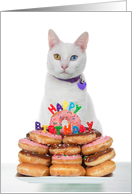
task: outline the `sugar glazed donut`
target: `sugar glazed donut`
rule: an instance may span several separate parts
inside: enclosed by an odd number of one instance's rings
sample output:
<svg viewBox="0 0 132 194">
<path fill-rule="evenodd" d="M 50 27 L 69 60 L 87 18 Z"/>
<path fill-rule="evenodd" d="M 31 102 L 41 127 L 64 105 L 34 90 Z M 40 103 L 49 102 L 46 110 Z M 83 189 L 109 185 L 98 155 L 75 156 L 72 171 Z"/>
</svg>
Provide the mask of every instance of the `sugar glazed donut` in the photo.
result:
<svg viewBox="0 0 132 194">
<path fill-rule="evenodd" d="M 54 127 L 56 126 L 60 126 L 63 128 L 61 129 L 60 130 L 60 134 L 64 134 L 64 127 L 62 126 L 62 122 L 63 120 L 67 120 L 68 124 L 72 124 L 70 125 L 73 126 L 78 126 L 76 127 L 80 128 L 81 122 L 81 121 L 77 114 L 74 113 L 68 110 L 61 110 L 63 111 L 56 112 L 56 113 L 52 115 L 50 122 L 50 125 L 53 125 Z M 73 133 L 73 130 L 71 126 L 71 129 L 71 133 Z"/>
<path fill-rule="evenodd" d="M 71 144 L 60 144 L 56 145 L 58 144 L 54 144 L 49 147 L 49 152 L 54 155 L 72 155 L 79 154 L 81 150 L 80 146 L 79 145 Z"/>
<path fill-rule="evenodd" d="M 39 164 L 47 166 L 50 166 L 51 162 L 51 160 L 50 156 L 34 152 L 25 150 L 21 150 L 18 154 L 19 160 L 22 162 L 26 163 Z"/>
<path fill-rule="evenodd" d="M 42 130 L 33 130 L 35 131 L 31 131 L 29 136 L 29 140 L 30 139 L 37 142 L 37 143 L 44 144 L 60 144 L 62 140 L 62 136 L 60 135 L 53 134 L 46 132 L 40 131 Z"/>
<path fill-rule="evenodd" d="M 82 146 L 82 153 L 83 155 L 87 155 L 91 154 L 104 150 L 108 148 L 112 145 L 113 139 L 110 137 L 108 136 L 102 137 L 103 136 L 99 137 L 94 141 L 85 145 Z"/>
<path fill-rule="evenodd" d="M 17 172 L 23 175 L 38 177 L 45 176 L 49 176 L 49 168 L 43 165 L 34 164 L 24 163 L 20 163 L 22 164 L 18 164 L 17 168 Z"/>
<path fill-rule="evenodd" d="M 104 162 L 100 164 L 93 167 L 87 167 L 86 170 L 86 176 L 99 177 L 107 175 L 111 173 L 115 170 L 116 166 L 115 162 L 113 161 L 108 161 Z"/>
<path fill-rule="evenodd" d="M 51 164 L 50 171 L 50 175 L 53 176 L 84 176 L 85 174 L 85 170 L 81 165 L 69 164 L 53 164 L 52 166 Z"/>
<path fill-rule="evenodd" d="M 71 156 L 67 155 L 53 155 L 52 158 L 52 164 L 82 164 L 82 157 L 78 154 L 76 155 L 69 155 Z"/>
<path fill-rule="evenodd" d="M 85 165 L 90 166 L 94 166 L 102 163 L 108 160 L 110 160 L 114 158 L 115 156 L 115 152 L 113 148 L 106 148 L 108 149 L 98 152 L 97 152 L 94 154 L 87 156 L 84 157 L 84 161 Z"/>
<path fill-rule="evenodd" d="M 24 138 L 23 138 L 19 140 L 18 145 L 20 148 L 26 150 L 36 152 L 43 154 L 47 154 L 48 152 L 48 146 L 40 144 L 28 139 Z"/>
<path fill-rule="evenodd" d="M 91 132 L 86 132 L 82 133 L 68 135 L 65 135 L 63 138 L 63 143 L 68 144 L 66 143 L 73 144 L 86 144 L 95 140 L 96 138 L 96 134 Z"/>
</svg>

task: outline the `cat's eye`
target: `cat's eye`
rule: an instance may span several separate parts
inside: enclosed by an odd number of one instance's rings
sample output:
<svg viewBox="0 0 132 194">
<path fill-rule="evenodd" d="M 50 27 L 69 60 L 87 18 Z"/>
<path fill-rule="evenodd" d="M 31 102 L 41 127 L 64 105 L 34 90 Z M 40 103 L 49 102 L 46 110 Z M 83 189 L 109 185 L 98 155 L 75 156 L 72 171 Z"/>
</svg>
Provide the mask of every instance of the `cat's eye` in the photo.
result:
<svg viewBox="0 0 132 194">
<path fill-rule="evenodd" d="M 55 54 L 54 57 L 56 60 L 60 60 L 61 58 L 62 57 L 58 54 Z"/>
<path fill-rule="evenodd" d="M 72 55 L 70 59 L 72 61 L 73 61 L 77 60 L 78 56 L 74 55 Z"/>
</svg>

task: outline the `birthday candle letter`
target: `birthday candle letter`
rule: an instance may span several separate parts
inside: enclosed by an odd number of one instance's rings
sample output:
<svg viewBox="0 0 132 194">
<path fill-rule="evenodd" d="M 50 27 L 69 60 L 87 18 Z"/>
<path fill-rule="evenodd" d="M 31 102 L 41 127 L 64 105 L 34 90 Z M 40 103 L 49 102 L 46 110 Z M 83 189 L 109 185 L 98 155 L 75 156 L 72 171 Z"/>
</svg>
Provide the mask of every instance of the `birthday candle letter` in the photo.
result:
<svg viewBox="0 0 132 194">
<path fill-rule="evenodd" d="M 53 134 L 54 133 L 55 135 L 56 132 L 55 127 L 51 125 L 49 125 L 48 128 L 49 128 L 49 132 Z"/>
<path fill-rule="evenodd" d="M 50 103 L 51 109 L 49 106 L 48 109 L 53 115 L 55 113 L 52 111 L 56 111 L 56 108 L 51 104 Z"/>
<path fill-rule="evenodd" d="M 77 126 L 73 126 L 73 134 L 75 134 L 79 132 L 79 128 Z"/>
<path fill-rule="evenodd" d="M 63 101 L 63 110 L 65 110 L 68 105 L 68 102 L 67 101 Z"/>
<path fill-rule="evenodd" d="M 86 128 L 82 125 L 80 125 L 80 129 L 79 132 L 82 133 L 86 131 Z"/>
<path fill-rule="evenodd" d="M 48 125 L 43 125 L 41 126 L 45 129 L 41 132 L 47 132 L 47 130 L 46 130 L 48 127 Z"/>
<path fill-rule="evenodd" d="M 70 112 L 71 110 L 71 109 L 75 107 L 75 104 L 72 102 L 70 102 L 69 109 Z"/>
<path fill-rule="evenodd" d="M 62 106 L 58 103 L 57 102 L 56 108 L 57 106 L 57 111 L 60 111 L 60 109 L 63 110 Z"/>
<path fill-rule="evenodd" d="M 64 125 L 64 134 L 66 135 L 68 132 L 70 135 L 71 131 L 71 124 L 69 124 L 68 127 L 68 129 L 66 125 Z"/>
<path fill-rule="evenodd" d="M 60 135 L 60 129 L 62 129 L 62 127 L 60 126 L 55 126 L 56 132 L 57 130 L 57 135 Z"/>
<path fill-rule="evenodd" d="M 92 123 L 87 122 L 88 127 L 89 127 L 88 131 L 91 131 L 93 125 L 93 121 L 90 122 Z"/>
<path fill-rule="evenodd" d="M 36 121 L 35 124 L 35 130 L 40 130 L 41 128 L 41 123 Z"/>
<path fill-rule="evenodd" d="M 73 112 L 75 113 L 79 111 L 82 107 L 83 106 L 78 106 L 78 103 L 76 106 L 76 110 Z"/>
</svg>

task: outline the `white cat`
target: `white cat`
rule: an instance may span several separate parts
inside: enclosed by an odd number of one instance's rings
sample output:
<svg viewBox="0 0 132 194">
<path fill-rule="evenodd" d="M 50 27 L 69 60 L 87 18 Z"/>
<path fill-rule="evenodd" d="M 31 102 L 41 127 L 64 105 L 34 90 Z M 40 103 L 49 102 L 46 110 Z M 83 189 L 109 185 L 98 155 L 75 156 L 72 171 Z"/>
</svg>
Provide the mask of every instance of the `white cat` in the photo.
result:
<svg viewBox="0 0 132 194">
<path fill-rule="evenodd" d="M 52 114 L 48 109 L 51 103 L 55 108 L 57 103 L 63 106 L 63 101 L 67 101 L 68 103 L 72 102 L 77 105 L 83 107 L 76 113 L 80 118 L 84 126 L 87 126 L 87 122 L 93 121 L 93 128 L 98 130 L 102 133 L 102 128 L 100 123 L 97 119 L 95 113 L 92 101 L 87 91 L 87 86 L 83 90 L 78 87 L 78 81 L 71 79 L 77 77 L 81 75 L 85 81 L 84 75 L 82 73 L 85 67 L 86 63 L 86 50 L 89 36 L 87 32 L 85 32 L 73 43 L 63 43 L 58 37 L 53 30 L 50 29 L 48 33 L 49 46 L 49 50 L 47 60 L 47 64 L 48 72 L 46 77 L 45 86 L 45 95 L 42 101 L 39 117 L 38 121 L 43 125 L 49 125 Z M 74 112 L 76 107 L 70 110 Z"/>
</svg>

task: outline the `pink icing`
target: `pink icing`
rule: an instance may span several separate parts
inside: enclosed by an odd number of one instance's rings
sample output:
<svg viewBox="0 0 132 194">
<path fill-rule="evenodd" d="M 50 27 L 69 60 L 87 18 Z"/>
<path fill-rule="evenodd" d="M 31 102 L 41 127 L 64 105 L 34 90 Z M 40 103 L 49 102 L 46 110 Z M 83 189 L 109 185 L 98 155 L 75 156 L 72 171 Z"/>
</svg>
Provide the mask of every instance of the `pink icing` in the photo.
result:
<svg viewBox="0 0 132 194">
<path fill-rule="evenodd" d="M 33 140 L 26 139 L 22 138 L 24 139 L 20 139 L 19 142 L 23 143 L 34 146 L 39 146 L 40 147 L 47 148 L 48 150 L 48 146 L 37 143 L 32 141 Z"/>
<path fill-rule="evenodd" d="M 100 136 L 99 138 L 94 141 L 83 146 L 81 147 L 83 148 L 95 146 L 95 145 L 103 143 L 109 140 L 110 139 L 112 138 L 109 136 L 104 136 L 106 137 Z"/>
<path fill-rule="evenodd" d="M 53 134 L 45 132 L 43 132 L 39 130 L 35 130 L 30 132 L 33 133 L 41 135 L 52 138 L 57 139 L 58 139 L 62 140 L 62 136 L 60 135 Z"/>
<path fill-rule="evenodd" d="M 77 126 L 79 128 L 80 128 L 81 122 L 81 121 L 77 114 L 74 113 L 68 110 L 63 110 L 59 112 L 57 112 L 59 113 L 52 116 L 50 121 L 50 125 L 57 126 L 62 126 L 62 129 L 60 129 L 60 134 L 64 134 L 64 129 L 62 125 L 62 122 L 64 119 L 71 124 L 71 126 Z M 73 130 L 72 127 L 71 127 L 71 131 L 73 134 Z"/>
<path fill-rule="evenodd" d="M 54 155 L 53 154 L 52 159 L 57 159 L 70 160 L 77 159 L 81 159 L 81 157 L 78 153 L 77 155 L 65 155 L 67 156 L 61 155 Z"/>
</svg>

